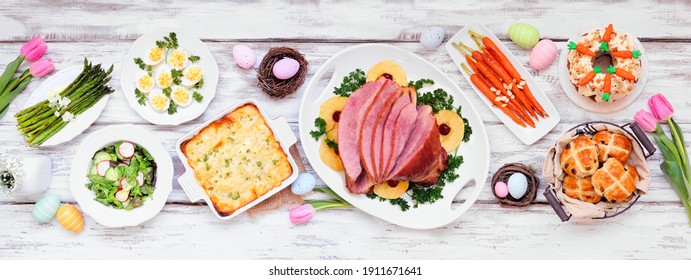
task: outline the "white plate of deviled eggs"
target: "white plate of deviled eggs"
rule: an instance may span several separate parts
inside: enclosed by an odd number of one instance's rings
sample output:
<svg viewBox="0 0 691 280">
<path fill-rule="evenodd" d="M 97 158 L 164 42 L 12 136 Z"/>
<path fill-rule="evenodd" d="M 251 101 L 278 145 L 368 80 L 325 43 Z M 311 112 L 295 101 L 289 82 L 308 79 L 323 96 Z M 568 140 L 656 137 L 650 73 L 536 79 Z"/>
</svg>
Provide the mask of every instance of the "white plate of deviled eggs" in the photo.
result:
<svg viewBox="0 0 691 280">
<path fill-rule="evenodd" d="M 199 117 L 206 109 L 210 102 L 214 98 L 219 76 L 219 72 L 217 64 L 208 48 L 201 40 L 185 31 L 158 31 L 143 35 L 136 40 L 124 59 L 120 82 L 125 96 L 130 106 L 142 117 L 153 124 L 162 125 L 178 125 Z"/>
</svg>

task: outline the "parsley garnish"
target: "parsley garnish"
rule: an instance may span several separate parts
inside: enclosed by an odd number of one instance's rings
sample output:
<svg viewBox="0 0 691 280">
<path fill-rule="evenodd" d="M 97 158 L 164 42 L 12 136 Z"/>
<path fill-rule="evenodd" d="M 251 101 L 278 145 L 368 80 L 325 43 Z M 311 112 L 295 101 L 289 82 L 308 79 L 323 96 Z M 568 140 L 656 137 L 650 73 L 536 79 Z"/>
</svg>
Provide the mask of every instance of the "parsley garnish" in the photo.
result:
<svg viewBox="0 0 691 280">
<path fill-rule="evenodd" d="M 404 199 L 400 197 L 395 199 L 387 199 L 380 197 L 373 193 L 369 193 L 365 196 L 371 199 L 379 199 L 379 201 L 389 201 L 390 204 L 399 206 L 401 211 L 405 212 L 405 211 L 409 210 L 410 206 L 407 200 Z"/>
<path fill-rule="evenodd" d="M 156 43 L 157 47 L 162 48 L 171 49 L 175 49 L 179 47 L 176 35 L 174 32 L 170 32 L 172 33 L 169 33 L 169 36 L 165 36 L 163 41 L 156 41 Z"/>
<path fill-rule="evenodd" d="M 198 61 L 199 59 L 200 61 L 200 57 L 199 56 L 191 55 L 193 56 L 189 56 L 188 59 L 189 61 L 193 62 L 193 63 Z"/>
<path fill-rule="evenodd" d="M 199 80 L 200 81 L 196 83 L 192 88 L 199 89 L 203 86 L 204 82 L 203 78 Z"/>
<path fill-rule="evenodd" d="M 326 137 L 325 141 L 328 147 L 332 148 L 334 151 L 338 151 L 338 145 L 334 140 L 327 138 Z"/>
<path fill-rule="evenodd" d="M 170 103 L 168 110 L 168 114 L 171 115 L 175 114 L 177 111 L 178 106 L 171 100 Z"/>
<path fill-rule="evenodd" d="M 147 105 L 146 104 L 146 95 L 139 90 L 140 89 L 135 89 L 135 95 L 138 100 L 138 103 L 143 106 Z"/>
<path fill-rule="evenodd" d="M 416 81 L 410 81 L 408 85 L 409 86 L 413 86 L 418 90 L 425 86 L 426 85 L 434 85 L 434 80 L 424 78 Z"/>
<path fill-rule="evenodd" d="M 193 99 L 198 102 L 201 102 L 203 99 L 203 97 L 199 92 L 195 91 L 193 93 Z"/>
<path fill-rule="evenodd" d="M 170 87 L 166 87 L 168 88 L 164 88 L 162 91 L 162 93 L 168 97 L 170 97 L 172 92 L 172 88 Z"/>
<path fill-rule="evenodd" d="M 147 69 L 146 68 L 146 65 L 141 58 L 137 57 L 138 58 L 134 58 L 134 62 L 143 70 Z"/>
<path fill-rule="evenodd" d="M 153 73 L 152 66 L 150 65 L 148 65 L 146 69 L 146 70 L 148 74 L 148 75 L 153 77 Z"/>
<path fill-rule="evenodd" d="M 473 132 L 472 128 L 469 123 L 467 118 L 463 117 L 462 116 L 461 112 L 462 108 L 462 106 L 459 106 L 456 111 L 457 114 L 462 117 L 462 119 L 464 123 L 464 136 L 462 141 L 464 142 L 468 142 Z"/>
<path fill-rule="evenodd" d="M 181 82 L 181 78 L 183 75 L 183 71 L 181 70 L 172 69 L 171 72 L 171 73 L 173 80 L 174 84 L 179 85 Z"/>
<path fill-rule="evenodd" d="M 326 122 L 323 118 L 319 117 L 315 119 L 314 124 L 317 128 L 319 130 L 316 130 L 310 131 L 310 135 L 316 140 L 318 141 L 321 136 L 325 134 L 326 134 Z"/>
<path fill-rule="evenodd" d="M 441 110 L 454 110 L 455 108 L 453 105 L 454 100 L 453 96 L 449 95 L 444 89 L 438 88 L 432 92 L 422 93 L 418 93 L 417 101 L 418 105 L 424 104 L 428 105 L 432 107 L 434 113 L 437 113 Z"/>
<path fill-rule="evenodd" d="M 417 186 L 410 189 L 411 193 L 410 194 L 411 198 L 415 203 L 413 207 L 417 208 L 419 204 L 433 203 L 443 198 L 442 191 L 443 187 L 435 186 L 429 187 L 425 187 Z"/>
<path fill-rule="evenodd" d="M 428 187 L 424 186 L 420 186 L 411 182 L 408 193 L 415 204 L 413 207 L 417 208 L 419 204 L 431 204 L 443 198 L 442 191 L 443 187 L 448 183 L 455 181 L 459 176 L 456 172 L 456 169 L 462 165 L 464 161 L 462 156 L 449 155 L 448 157 L 447 168 L 441 171 L 440 175 L 436 184 Z"/>
<path fill-rule="evenodd" d="M 338 96 L 349 97 L 352 93 L 363 85 L 366 81 L 366 73 L 360 69 L 356 69 L 355 71 L 351 72 L 343 78 L 341 85 L 338 87 L 334 88 L 334 94 Z"/>
</svg>

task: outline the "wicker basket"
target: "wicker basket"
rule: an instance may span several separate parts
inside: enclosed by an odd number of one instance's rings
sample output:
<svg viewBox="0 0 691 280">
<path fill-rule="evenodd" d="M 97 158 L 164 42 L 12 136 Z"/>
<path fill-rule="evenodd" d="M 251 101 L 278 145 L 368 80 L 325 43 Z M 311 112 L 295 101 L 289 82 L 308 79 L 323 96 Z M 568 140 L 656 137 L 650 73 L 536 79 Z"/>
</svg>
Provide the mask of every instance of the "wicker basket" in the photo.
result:
<svg viewBox="0 0 691 280">
<path fill-rule="evenodd" d="M 502 205 L 523 207 L 529 205 L 535 200 L 540 181 L 535 174 L 535 171 L 530 167 L 521 163 L 509 163 L 499 168 L 492 178 L 491 185 L 492 192 L 497 200 Z M 528 180 L 528 188 L 525 195 L 521 199 L 516 199 L 508 195 L 506 197 L 502 198 L 497 195 L 494 187 L 497 182 L 507 182 L 510 176 L 516 173 L 522 173 Z"/>
</svg>

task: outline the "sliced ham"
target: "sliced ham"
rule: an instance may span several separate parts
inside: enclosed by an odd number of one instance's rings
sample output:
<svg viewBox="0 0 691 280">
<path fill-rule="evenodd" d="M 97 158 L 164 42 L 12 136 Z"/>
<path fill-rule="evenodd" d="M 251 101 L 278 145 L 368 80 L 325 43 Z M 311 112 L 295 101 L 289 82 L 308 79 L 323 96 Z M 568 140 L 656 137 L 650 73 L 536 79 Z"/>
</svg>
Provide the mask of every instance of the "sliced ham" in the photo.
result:
<svg viewBox="0 0 691 280">
<path fill-rule="evenodd" d="M 385 124 L 393 108 L 394 103 L 405 93 L 404 89 L 400 88 L 394 94 L 390 95 L 384 103 L 384 105 L 379 112 L 375 123 L 371 146 L 371 158 L 373 175 L 370 179 L 373 181 L 378 181 L 383 179 L 381 173 L 383 163 L 381 159 Z"/>
<path fill-rule="evenodd" d="M 383 156 L 382 159 L 384 162 L 381 181 L 385 181 L 395 164 L 397 159 L 403 151 L 405 144 L 408 140 L 418 114 L 416 109 L 416 105 L 410 102 L 410 101 L 405 95 L 400 97 L 390 115 L 386 125 L 382 151 Z M 398 108 L 400 105 L 400 111 Z"/>
<path fill-rule="evenodd" d="M 353 192 L 358 193 L 358 189 L 353 189 L 357 179 L 362 172 L 362 168 L 359 155 L 360 146 L 359 145 L 359 133 L 363 123 L 360 115 L 360 111 L 367 102 L 371 100 L 371 97 L 378 94 L 385 82 L 380 80 L 373 82 L 368 82 L 350 95 L 340 115 L 338 139 L 339 147 L 339 154 L 344 167 L 345 174 L 346 186 Z"/>
<path fill-rule="evenodd" d="M 360 128 L 359 139 L 360 150 L 359 151 L 360 159 L 363 166 L 363 170 L 367 173 L 371 182 L 376 182 L 375 173 L 374 171 L 375 167 L 372 158 L 372 150 L 373 140 L 375 137 L 375 132 L 377 125 L 377 121 L 388 102 L 391 100 L 392 96 L 396 95 L 398 91 L 398 85 L 391 81 L 383 78 L 385 82 L 380 92 L 371 98 L 363 105 L 363 109 L 360 113 L 362 124 Z"/>
<path fill-rule="evenodd" d="M 404 148 L 404 152 L 397 158 L 395 167 L 389 175 L 387 180 L 409 180 L 414 182 L 425 179 L 431 182 L 427 175 L 438 169 L 440 165 L 440 154 L 442 151 L 438 127 L 431 107 L 427 105 L 417 107 L 418 114 L 412 131 Z"/>
</svg>

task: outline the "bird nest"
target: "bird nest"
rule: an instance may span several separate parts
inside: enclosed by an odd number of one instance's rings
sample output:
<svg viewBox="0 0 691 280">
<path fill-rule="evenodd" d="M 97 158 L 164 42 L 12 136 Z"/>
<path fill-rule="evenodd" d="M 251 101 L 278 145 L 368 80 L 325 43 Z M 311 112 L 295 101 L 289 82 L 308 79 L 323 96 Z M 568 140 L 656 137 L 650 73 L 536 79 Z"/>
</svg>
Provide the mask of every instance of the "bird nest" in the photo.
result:
<svg viewBox="0 0 691 280">
<path fill-rule="evenodd" d="M 521 163 L 509 163 L 499 168 L 492 178 L 491 187 L 493 194 L 500 204 L 511 206 L 520 206 L 518 207 L 526 206 L 533 202 L 536 197 L 537 191 L 540 181 L 536 176 L 532 168 Z M 494 187 L 497 182 L 507 182 L 510 176 L 515 173 L 521 173 L 525 175 L 528 180 L 528 187 L 525 195 L 519 199 L 514 198 L 509 195 L 503 198 L 499 197 L 496 193 Z"/>
<path fill-rule="evenodd" d="M 308 63 L 302 54 L 293 48 L 285 47 L 279 47 L 275 48 L 271 48 L 260 63 L 257 73 L 258 85 L 264 92 L 273 97 L 282 98 L 290 94 L 295 93 L 304 82 L 308 71 Z M 276 62 L 287 57 L 294 59 L 299 63 L 300 67 L 297 73 L 291 78 L 283 80 L 276 78 L 273 74 L 273 67 Z"/>
</svg>

